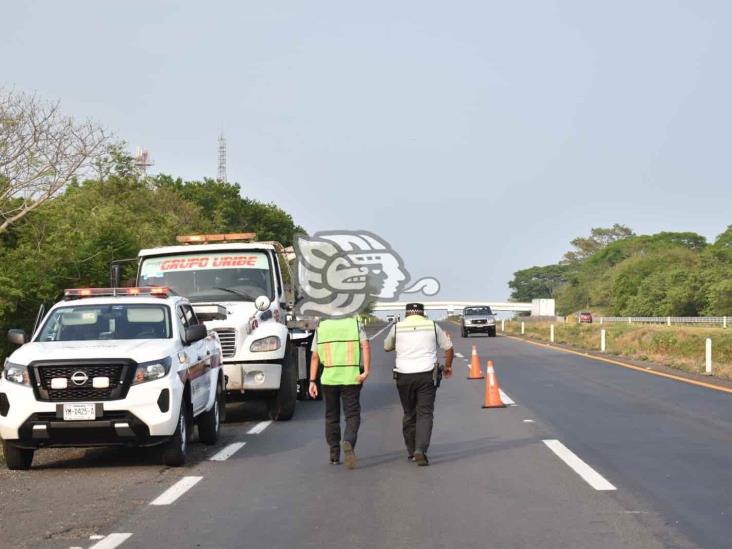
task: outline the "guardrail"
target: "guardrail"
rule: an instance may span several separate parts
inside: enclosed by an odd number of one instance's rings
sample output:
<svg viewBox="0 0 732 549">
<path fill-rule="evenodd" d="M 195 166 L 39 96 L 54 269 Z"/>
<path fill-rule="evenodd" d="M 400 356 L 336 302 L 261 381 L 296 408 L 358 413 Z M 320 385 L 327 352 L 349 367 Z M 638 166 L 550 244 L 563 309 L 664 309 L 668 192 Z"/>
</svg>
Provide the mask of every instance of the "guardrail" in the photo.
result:
<svg viewBox="0 0 732 549">
<path fill-rule="evenodd" d="M 669 316 L 665 317 L 630 317 L 600 317 L 595 320 L 601 324 L 617 323 L 638 324 L 664 324 L 669 326 L 674 325 L 710 325 L 721 326 L 726 329 L 732 318 L 726 316 L 716 317 L 673 317 Z"/>
</svg>

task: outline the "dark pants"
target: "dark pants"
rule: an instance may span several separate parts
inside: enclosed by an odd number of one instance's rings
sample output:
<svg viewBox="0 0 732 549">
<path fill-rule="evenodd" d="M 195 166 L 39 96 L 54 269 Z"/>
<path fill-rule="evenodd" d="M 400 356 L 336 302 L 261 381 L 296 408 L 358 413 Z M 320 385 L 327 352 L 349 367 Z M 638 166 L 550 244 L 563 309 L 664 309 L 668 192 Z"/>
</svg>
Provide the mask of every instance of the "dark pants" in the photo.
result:
<svg viewBox="0 0 732 549">
<path fill-rule="evenodd" d="M 408 452 L 411 456 L 416 450 L 426 453 L 429 447 L 433 425 L 433 417 L 436 388 L 433 383 L 432 372 L 413 374 L 398 374 L 397 387 L 404 413 L 403 422 L 403 435 Z"/>
<path fill-rule="evenodd" d="M 325 401 L 325 432 L 326 440 L 331 450 L 331 457 L 336 457 L 340 454 L 341 431 L 341 424 L 340 419 L 342 402 L 345 419 L 345 432 L 342 440 L 350 442 L 355 449 L 360 421 L 360 399 L 361 385 L 321 385 Z"/>
</svg>

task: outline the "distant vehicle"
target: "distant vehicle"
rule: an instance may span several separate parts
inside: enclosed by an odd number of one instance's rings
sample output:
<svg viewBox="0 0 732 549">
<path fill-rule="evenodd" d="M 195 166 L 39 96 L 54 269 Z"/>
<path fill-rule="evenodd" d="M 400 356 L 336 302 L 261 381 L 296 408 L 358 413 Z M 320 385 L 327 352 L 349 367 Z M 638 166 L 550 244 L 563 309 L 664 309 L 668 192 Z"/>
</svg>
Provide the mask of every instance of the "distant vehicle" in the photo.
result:
<svg viewBox="0 0 732 549">
<path fill-rule="evenodd" d="M 461 336 L 466 337 L 475 332 L 482 332 L 486 333 L 491 337 L 496 337 L 496 317 L 489 306 L 470 306 L 463 309 L 461 321 Z"/>
<path fill-rule="evenodd" d="M 581 323 L 591 323 L 593 322 L 593 318 L 591 313 L 589 312 L 580 312 L 578 316 L 578 322 Z"/>
<path fill-rule="evenodd" d="M 396 315 L 391 314 L 386 316 L 387 323 L 397 322 L 396 321 Z"/>
<path fill-rule="evenodd" d="M 8 335 L 9 342 L 21 345 L 6 361 L 0 382 L 0 432 L 6 464 L 9 469 L 29 469 L 36 449 L 45 447 L 134 446 L 159 446 L 163 463 L 176 467 L 184 464 L 193 427 L 197 424 L 200 441 L 209 444 L 217 442 L 224 402 L 224 377 L 221 367 L 221 346 L 216 333 L 208 331 L 198 319 L 189 301 L 183 297 L 169 295 L 167 288 L 135 288 L 65 290 L 65 299 L 52 308 L 31 335 L 30 342 L 22 330 L 11 330 Z"/>
</svg>

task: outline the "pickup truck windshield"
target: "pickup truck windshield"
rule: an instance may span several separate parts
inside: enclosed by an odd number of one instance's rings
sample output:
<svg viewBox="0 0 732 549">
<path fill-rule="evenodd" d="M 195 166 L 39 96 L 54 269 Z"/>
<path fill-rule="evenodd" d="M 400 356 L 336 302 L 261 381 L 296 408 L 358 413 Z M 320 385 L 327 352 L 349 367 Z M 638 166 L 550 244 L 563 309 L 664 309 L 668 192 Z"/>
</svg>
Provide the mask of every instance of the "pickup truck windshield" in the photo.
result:
<svg viewBox="0 0 732 549">
<path fill-rule="evenodd" d="M 268 256 L 262 252 L 238 251 L 195 253 L 144 258 L 140 268 L 138 284 L 142 286 L 165 286 L 173 290 L 176 294 L 188 297 L 191 302 L 218 301 L 253 301 L 259 296 L 264 295 L 273 300 L 272 273 Z"/>
<path fill-rule="evenodd" d="M 53 311 L 41 331 L 38 341 L 43 342 L 112 340 L 145 339 L 166 339 L 172 337 L 169 311 L 169 307 L 162 305 L 136 304 L 110 304 L 108 305 L 93 305 L 60 307 Z"/>
<path fill-rule="evenodd" d="M 467 308 L 463 311 L 465 316 L 474 315 L 491 315 L 492 313 L 491 308 L 487 306 L 485 307 L 475 307 Z"/>
</svg>

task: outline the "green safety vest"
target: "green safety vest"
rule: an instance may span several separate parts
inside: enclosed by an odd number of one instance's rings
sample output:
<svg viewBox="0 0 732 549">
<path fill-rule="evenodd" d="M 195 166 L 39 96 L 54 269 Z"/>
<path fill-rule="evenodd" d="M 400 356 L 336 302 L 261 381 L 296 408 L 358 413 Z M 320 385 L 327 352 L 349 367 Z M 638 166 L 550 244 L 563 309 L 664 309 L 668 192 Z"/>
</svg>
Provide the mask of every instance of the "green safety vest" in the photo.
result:
<svg viewBox="0 0 732 549">
<path fill-rule="evenodd" d="M 358 385 L 357 377 L 360 373 L 360 347 L 359 326 L 356 318 L 345 318 L 343 319 L 331 319 L 322 321 L 317 330 L 317 351 L 324 368 L 321 378 L 321 383 L 325 385 Z"/>
</svg>

